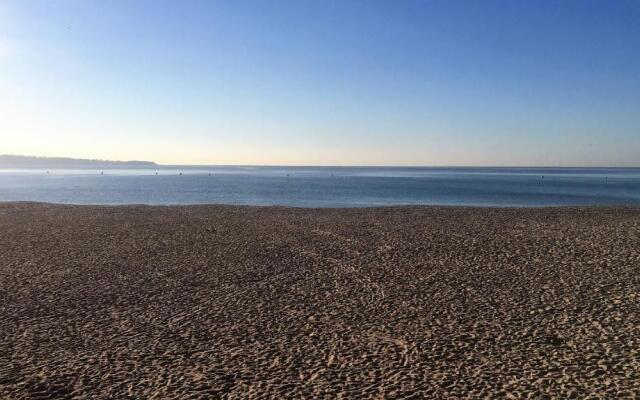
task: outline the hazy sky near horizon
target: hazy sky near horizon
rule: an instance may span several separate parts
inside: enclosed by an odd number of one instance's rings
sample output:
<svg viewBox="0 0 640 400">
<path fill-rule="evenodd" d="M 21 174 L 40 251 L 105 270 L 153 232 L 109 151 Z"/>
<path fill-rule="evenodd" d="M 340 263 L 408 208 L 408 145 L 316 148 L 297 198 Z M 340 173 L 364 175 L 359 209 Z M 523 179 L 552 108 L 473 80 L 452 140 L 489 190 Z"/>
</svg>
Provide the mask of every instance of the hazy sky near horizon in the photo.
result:
<svg viewBox="0 0 640 400">
<path fill-rule="evenodd" d="M 83 1 L 0 0 L 0 153 L 88 158 L 153 160 L 161 163 L 220 164 L 375 165 L 463 165 L 640 166 L 640 0 L 595 1 L 151 1 Z"/>
</svg>

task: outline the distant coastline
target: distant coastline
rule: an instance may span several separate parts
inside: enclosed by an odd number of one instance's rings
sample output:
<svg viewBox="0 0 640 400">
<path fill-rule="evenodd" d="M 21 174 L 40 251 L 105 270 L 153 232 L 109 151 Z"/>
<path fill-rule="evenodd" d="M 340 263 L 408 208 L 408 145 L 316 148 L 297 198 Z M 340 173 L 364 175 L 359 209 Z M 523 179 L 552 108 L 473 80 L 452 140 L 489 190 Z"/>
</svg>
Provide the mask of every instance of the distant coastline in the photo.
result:
<svg viewBox="0 0 640 400">
<path fill-rule="evenodd" d="M 49 168 L 72 169 L 77 168 L 81 169 L 86 168 L 154 168 L 159 166 L 155 162 L 134 160 L 128 161 L 118 161 L 94 159 L 79 159 L 63 157 L 44 157 L 17 155 L 0 155 L 0 168 L 32 168 L 36 169 L 45 168 Z"/>
</svg>

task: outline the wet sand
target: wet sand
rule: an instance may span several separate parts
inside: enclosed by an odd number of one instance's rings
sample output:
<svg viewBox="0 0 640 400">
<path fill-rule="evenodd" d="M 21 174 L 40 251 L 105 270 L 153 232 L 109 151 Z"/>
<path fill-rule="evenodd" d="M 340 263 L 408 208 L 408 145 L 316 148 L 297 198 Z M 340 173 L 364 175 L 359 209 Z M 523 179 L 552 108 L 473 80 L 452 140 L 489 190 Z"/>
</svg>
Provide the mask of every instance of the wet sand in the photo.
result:
<svg viewBox="0 0 640 400">
<path fill-rule="evenodd" d="M 319 210 L 217 206 L 163 207 L 130 206 L 122 207 L 64 206 L 0 203 L 0 398 L 20 399 L 73 398 L 148 398 L 169 399 L 222 398 L 557 398 L 631 398 L 640 391 L 640 208 L 489 209 L 424 207 Z"/>
</svg>

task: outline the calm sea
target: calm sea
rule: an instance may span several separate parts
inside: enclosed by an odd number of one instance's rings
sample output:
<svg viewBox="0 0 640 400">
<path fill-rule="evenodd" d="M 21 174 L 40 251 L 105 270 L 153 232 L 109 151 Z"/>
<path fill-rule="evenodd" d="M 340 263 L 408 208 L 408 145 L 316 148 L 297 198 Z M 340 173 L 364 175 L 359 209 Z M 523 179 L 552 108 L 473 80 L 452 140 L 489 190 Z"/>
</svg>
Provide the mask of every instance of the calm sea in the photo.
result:
<svg viewBox="0 0 640 400">
<path fill-rule="evenodd" d="M 404 168 L 348 167 L 204 167 L 182 166 L 152 170 L 0 170 L 0 201 L 29 201 L 78 204 L 203 204 L 280 205 L 306 207 L 339 207 L 424 204 L 430 205 L 503 206 L 535 206 L 640 204 L 640 169 L 600 168 Z"/>
</svg>

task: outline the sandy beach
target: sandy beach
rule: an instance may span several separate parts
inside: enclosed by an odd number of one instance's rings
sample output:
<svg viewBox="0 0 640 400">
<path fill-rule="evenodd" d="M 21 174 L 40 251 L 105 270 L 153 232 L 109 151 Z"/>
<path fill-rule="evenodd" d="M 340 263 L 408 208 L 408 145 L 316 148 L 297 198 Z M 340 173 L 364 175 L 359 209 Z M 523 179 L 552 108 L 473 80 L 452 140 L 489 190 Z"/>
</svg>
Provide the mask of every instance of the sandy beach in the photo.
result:
<svg viewBox="0 0 640 400">
<path fill-rule="evenodd" d="M 0 203 L 0 399 L 120 398 L 195 399 L 218 398 L 590 398 L 632 398 L 640 392 L 640 208 L 573 208 L 513 209 L 437 207 L 403 207 L 368 209 L 303 209 L 268 207 L 196 206 L 165 207 L 133 206 L 111 207 Z"/>
</svg>

